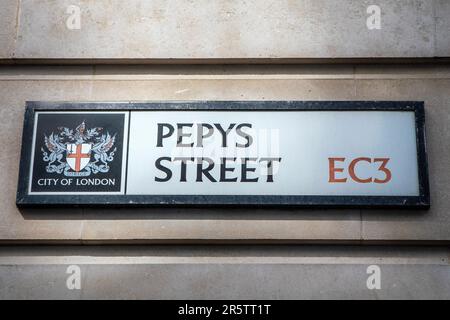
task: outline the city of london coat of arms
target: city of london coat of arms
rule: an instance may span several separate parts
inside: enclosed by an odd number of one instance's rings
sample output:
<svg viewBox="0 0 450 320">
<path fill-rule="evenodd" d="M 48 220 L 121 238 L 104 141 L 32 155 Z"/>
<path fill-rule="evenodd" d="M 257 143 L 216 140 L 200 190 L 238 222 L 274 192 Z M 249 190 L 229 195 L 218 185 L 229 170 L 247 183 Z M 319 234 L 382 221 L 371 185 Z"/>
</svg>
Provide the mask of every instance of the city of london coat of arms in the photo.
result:
<svg viewBox="0 0 450 320">
<path fill-rule="evenodd" d="M 109 162 L 113 161 L 116 150 L 114 146 L 116 135 L 112 135 L 108 132 L 104 133 L 103 128 L 98 127 L 87 129 L 84 121 L 73 130 L 66 127 L 59 127 L 56 133 L 52 132 L 49 136 L 45 135 L 44 140 L 45 148 L 41 149 L 43 156 L 43 161 L 47 162 L 46 171 L 49 173 L 63 174 L 70 177 L 86 177 L 92 174 L 102 173 L 106 173 L 110 170 Z"/>
</svg>

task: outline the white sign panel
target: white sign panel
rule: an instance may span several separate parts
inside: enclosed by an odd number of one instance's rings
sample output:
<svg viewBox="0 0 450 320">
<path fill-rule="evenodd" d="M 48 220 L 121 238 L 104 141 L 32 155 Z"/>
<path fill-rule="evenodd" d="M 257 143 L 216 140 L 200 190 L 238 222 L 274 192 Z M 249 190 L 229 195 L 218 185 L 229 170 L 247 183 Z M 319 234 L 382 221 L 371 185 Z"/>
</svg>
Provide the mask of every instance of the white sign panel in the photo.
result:
<svg viewBox="0 0 450 320">
<path fill-rule="evenodd" d="M 399 206 L 429 206 L 428 182 L 423 124 L 424 120 L 423 104 L 416 102 L 204 102 L 180 103 L 167 103 L 113 104 L 62 104 L 35 103 L 30 106 L 24 135 L 32 131 L 30 155 L 25 145 L 22 157 L 29 165 L 21 171 L 18 204 L 58 203 L 137 205 L 278 205 Z"/>
<path fill-rule="evenodd" d="M 245 112 L 207 111 L 168 112 L 137 111 L 131 113 L 127 187 L 127 194 L 147 194 L 254 195 L 398 195 L 419 196 L 415 118 L 413 112 L 393 112 L 351 111 L 347 112 L 301 111 L 281 112 L 249 111 Z M 209 165 L 211 170 L 203 172 Z"/>
</svg>

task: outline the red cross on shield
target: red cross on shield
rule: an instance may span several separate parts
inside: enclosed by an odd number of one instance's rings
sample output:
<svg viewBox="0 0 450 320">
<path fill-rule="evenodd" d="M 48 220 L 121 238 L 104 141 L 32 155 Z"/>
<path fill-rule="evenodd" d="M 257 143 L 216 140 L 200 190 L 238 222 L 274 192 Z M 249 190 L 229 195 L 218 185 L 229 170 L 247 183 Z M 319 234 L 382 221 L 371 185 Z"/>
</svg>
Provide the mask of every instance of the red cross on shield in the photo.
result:
<svg viewBox="0 0 450 320">
<path fill-rule="evenodd" d="M 67 144 L 66 147 L 67 153 L 66 160 L 71 169 L 78 172 L 84 169 L 90 162 L 91 144 Z"/>
</svg>

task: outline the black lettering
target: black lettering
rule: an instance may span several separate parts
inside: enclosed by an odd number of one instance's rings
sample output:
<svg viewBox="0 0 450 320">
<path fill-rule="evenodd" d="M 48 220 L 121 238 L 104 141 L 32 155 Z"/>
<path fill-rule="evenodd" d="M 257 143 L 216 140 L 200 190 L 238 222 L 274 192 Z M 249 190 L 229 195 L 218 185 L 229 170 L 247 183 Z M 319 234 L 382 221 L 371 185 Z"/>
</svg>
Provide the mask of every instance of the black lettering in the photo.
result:
<svg viewBox="0 0 450 320">
<path fill-rule="evenodd" d="M 190 161 L 194 161 L 194 158 L 182 157 L 176 157 L 172 160 L 175 162 L 176 161 L 181 161 L 180 181 L 181 182 L 186 182 L 187 177 L 186 179 L 187 173 L 186 175 L 187 167 L 187 162 Z"/>
<path fill-rule="evenodd" d="M 236 143 L 236 147 L 245 148 L 249 147 L 253 142 L 253 137 L 249 134 L 242 131 L 242 128 L 245 127 L 252 128 L 252 125 L 248 123 L 241 123 L 243 124 L 239 124 L 236 128 L 236 133 L 241 137 L 247 140 L 247 143 L 245 144 Z"/>
<path fill-rule="evenodd" d="M 200 123 L 202 124 L 197 124 L 197 147 L 203 147 L 203 140 L 212 136 L 214 132 L 214 129 L 212 125 L 205 123 Z M 203 128 L 207 128 L 208 130 L 206 134 L 204 134 L 204 132 Z"/>
<path fill-rule="evenodd" d="M 256 170 L 256 168 L 251 168 L 247 167 L 247 162 L 250 161 L 255 161 L 258 159 L 256 158 L 242 158 L 241 171 L 241 182 L 257 182 L 258 180 L 258 178 L 247 178 L 247 173 L 250 172 L 255 172 Z"/>
<path fill-rule="evenodd" d="M 194 125 L 191 123 L 178 123 L 177 126 L 177 147 L 193 147 L 194 143 L 193 142 L 188 144 L 184 143 L 182 143 L 182 138 L 185 137 L 189 137 L 193 134 L 191 133 L 187 133 L 183 132 L 183 127 L 191 127 Z"/>
<path fill-rule="evenodd" d="M 275 161 L 280 162 L 281 160 L 281 158 L 273 158 L 267 157 L 269 158 L 261 158 L 259 162 L 266 162 L 267 160 L 267 182 L 273 182 L 273 162 Z"/>
<path fill-rule="evenodd" d="M 219 123 L 216 123 L 214 124 L 221 134 L 222 136 L 222 147 L 227 147 L 227 136 L 232 129 L 233 129 L 236 124 L 233 123 L 229 125 L 228 129 L 225 131 Z"/>
<path fill-rule="evenodd" d="M 171 161 L 171 158 L 169 157 L 159 157 L 155 162 L 155 164 L 156 168 L 165 173 L 166 173 L 166 177 L 164 178 L 155 177 L 155 181 L 160 182 L 166 182 L 170 180 L 172 176 L 172 172 L 169 168 L 165 167 L 160 163 L 163 161 Z"/>
<path fill-rule="evenodd" d="M 211 175 L 209 172 L 210 171 L 214 168 L 214 163 L 212 159 L 208 158 L 204 157 L 206 158 L 198 158 L 197 161 L 198 161 L 197 166 L 197 175 L 196 182 L 203 182 L 202 177 L 203 175 L 211 181 L 213 182 L 217 182 Z M 203 168 L 203 161 L 204 161 L 208 162 L 208 166 L 205 168 Z"/>
<path fill-rule="evenodd" d="M 221 157 L 220 176 L 220 182 L 235 182 L 237 181 L 237 177 L 233 178 L 227 178 L 226 175 L 227 172 L 234 172 L 235 168 L 234 167 L 230 168 L 227 168 L 226 166 L 226 162 L 229 160 L 236 161 L 236 158 L 231 158 L 223 157 L 222 159 Z"/>
<path fill-rule="evenodd" d="M 160 123 L 158 124 L 157 143 L 157 147 L 163 147 L 162 139 L 163 141 L 163 139 L 171 136 L 174 132 L 174 127 L 171 125 L 167 123 Z M 169 130 L 167 134 L 163 134 L 163 128 L 165 127 L 169 129 Z"/>
</svg>

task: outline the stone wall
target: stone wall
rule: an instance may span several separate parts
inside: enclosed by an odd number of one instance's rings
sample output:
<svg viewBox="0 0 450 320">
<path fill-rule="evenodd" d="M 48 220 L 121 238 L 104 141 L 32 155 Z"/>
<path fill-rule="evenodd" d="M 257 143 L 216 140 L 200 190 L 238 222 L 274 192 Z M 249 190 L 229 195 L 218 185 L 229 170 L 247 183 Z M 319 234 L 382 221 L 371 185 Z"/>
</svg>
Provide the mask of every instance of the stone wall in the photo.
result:
<svg viewBox="0 0 450 320">
<path fill-rule="evenodd" d="M 277 66 L 67 66 L 13 66 L 0 68 L 1 124 L 0 142 L 3 147 L 0 182 L 2 189 L 0 200 L 3 206 L 0 217 L 0 241 L 24 240 L 35 241 L 108 242 L 163 242 L 248 241 L 252 242 L 279 241 L 305 242 L 314 241 L 338 242 L 345 241 L 362 242 L 379 241 L 450 241 L 450 218 L 447 211 L 450 206 L 450 172 L 448 168 L 450 148 L 446 147 L 450 138 L 449 122 L 450 106 L 450 68 L 445 65 L 281 65 Z M 297 209 L 222 209 L 218 208 L 192 209 L 170 208 L 126 209 L 17 209 L 15 199 L 24 108 L 26 100 L 74 101 L 187 100 L 425 100 L 427 141 L 431 192 L 431 209 L 422 211 L 418 210 L 331 209 L 327 210 Z"/>
<path fill-rule="evenodd" d="M 0 24 L 0 57 L 7 61 L 26 59 L 62 60 L 98 60 L 162 62 L 199 60 L 203 62 L 235 60 L 282 59 L 392 58 L 426 58 L 450 56 L 449 29 L 450 3 L 445 0 L 285 0 L 281 1 L 263 0 L 240 1 L 228 0 L 215 1 L 205 0 L 186 1 L 182 0 L 158 1 L 131 0 L 127 1 L 87 0 L 3 0 Z M 367 27 L 367 23 L 376 11 L 371 10 L 370 5 L 378 5 L 380 16 L 379 28 Z"/>
<path fill-rule="evenodd" d="M 443 248 L 399 247 L 347 247 L 279 246 L 275 247 L 233 246 L 183 246 L 169 247 L 165 246 L 127 247 L 66 246 L 62 248 L 45 247 L 3 247 L 0 251 L 0 298 L 29 299 L 243 299 L 450 299 L 449 266 L 449 249 Z M 79 290 L 67 290 L 66 283 L 68 266 L 79 266 L 81 281 Z M 368 275 L 367 268 L 376 264 L 381 270 L 380 290 L 369 290 L 366 285 Z"/>
<path fill-rule="evenodd" d="M 0 5 L 0 223 L 0 299 L 9 298 L 197 298 L 288 299 L 311 298 L 450 298 L 449 276 L 450 210 L 450 0 L 251 0 L 247 1 L 173 0 L 168 1 L 72 0 L 1 0 Z M 146 208 L 110 209 L 78 208 L 48 209 L 18 209 L 15 204 L 25 101 L 52 101 L 246 100 L 416 100 L 425 102 L 427 146 L 429 166 L 431 205 L 429 210 L 372 209 Z M 80 290 L 67 290 L 67 265 L 81 266 L 82 285 Z M 369 290 L 366 285 L 368 265 L 378 265 L 382 273 L 381 290 Z M 367 27 L 369 5 L 377 5 L 381 11 L 380 29 Z M 79 8 L 80 26 L 73 20 Z"/>
</svg>

